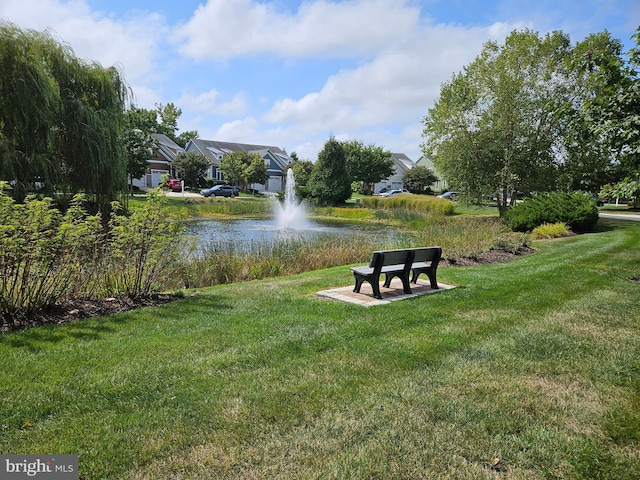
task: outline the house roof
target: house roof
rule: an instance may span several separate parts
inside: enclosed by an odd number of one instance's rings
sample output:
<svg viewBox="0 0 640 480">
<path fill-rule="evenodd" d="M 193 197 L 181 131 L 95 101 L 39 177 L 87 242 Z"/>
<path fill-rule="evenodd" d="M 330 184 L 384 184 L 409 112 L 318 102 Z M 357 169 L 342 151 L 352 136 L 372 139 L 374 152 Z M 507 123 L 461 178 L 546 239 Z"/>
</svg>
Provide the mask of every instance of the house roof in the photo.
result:
<svg viewBox="0 0 640 480">
<path fill-rule="evenodd" d="M 220 160 L 227 154 L 233 152 L 242 151 L 250 153 L 256 153 L 262 157 L 273 161 L 284 170 L 286 166 L 293 160 L 285 151 L 278 147 L 272 146 L 227 142 L 199 139 L 192 139 L 187 146 L 188 150 L 192 145 L 199 151 L 207 157 L 214 165 L 218 165 Z"/>
<path fill-rule="evenodd" d="M 391 156 L 395 162 L 398 168 L 398 173 L 403 173 L 415 167 L 416 163 L 411 160 L 408 156 L 403 153 L 392 153 Z"/>
<path fill-rule="evenodd" d="M 167 160 L 172 161 L 175 159 L 176 155 L 180 153 L 185 151 L 185 149 L 176 143 L 164 134 L 158 134 L 154 133 L 150 136 L 158 143 L 158 152 L 159 156 L 163 157 Z"/>
</svg>

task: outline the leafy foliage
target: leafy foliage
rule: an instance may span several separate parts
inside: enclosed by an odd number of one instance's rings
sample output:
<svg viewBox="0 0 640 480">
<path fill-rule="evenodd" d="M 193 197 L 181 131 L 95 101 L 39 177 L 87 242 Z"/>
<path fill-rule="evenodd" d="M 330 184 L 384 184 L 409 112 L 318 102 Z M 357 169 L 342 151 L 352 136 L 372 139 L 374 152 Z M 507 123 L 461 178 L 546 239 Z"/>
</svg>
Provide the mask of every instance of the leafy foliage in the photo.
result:
<svg viewBox="0 0 640 480">
<path fill-rule="evenodd" d="M 155 133 L 163 134 L 180 146 L 185 147 L 190 140 L 198 137 L 198 131 L 186 131 L 178 134 L 178 119 L 182 114 L 182 110 L 171 103 L 164 105 L 161 103 L 155 105 L 156 109 L 152 112 L 156 117 L 156 125 Z"/>
<path fill-rule="evenodd" d="M 638 204 L 638 199 L 640 196 L 640 180 L 632 180 L 626 177 L 626 179 L 613 185 L 609 184 L 605 185 L 598 196 L 603 200 L 616 198 L 629 199 L 633 202 L 634 209 Z"/>
<path fill-rule="evenodd" d="M 345 153 L 342 144 L 332 137 L 325 144 L 322 151 L 318 154 L 318 159 L 311 174 L 308 185 L 310 195 L 319 205 L 334 205 L 343 203 L 351 197 L 351 181 L 347 169 Z"/>
<path fill-rule="evenodd" d="M 591 231 L 595 226 L 598 220 L 598 211 L 597 206 L 590 196 L 582 192 L 571 193 L 573 194 L 563 193 L 540 194 L 526 199 L 521 203 L 510 208 L 504 218 L 511 230 L 523 232 L 530 231 L 543 224 L 560 223 L 566 224 L 572 230 L 577 233 Z"/>
<path fill-rule="evenodd" d="M 184 250 L 184 245 L 176 222 L 167 222 L 160 213 L 161 197 L 152 191 L 145 206 L 136 210 L 130 217 L 112 213 L 109 232 L 104 230 L 100 214 L 88 215 L 84 206 L 85 200 L 82 195 L 77 195 L 64 215 L 55 207 L 51 198 L 38 199 L 29 195 L 23 203 L 17 203 L 2 190 L 0 194 L 0 316 L 7 318 L 39 310 L 54 305 L 70 298 L 89 298 L 125 295 L 133 298 L 148 295 L 154 291 L 176 267 Z"/>
<path fill-rule="evenodd" d="M 244 151 L 236 151 L 225 155 L 220 162 L 220 169 L 224 176 L 227 183 L 234 185 L 240 184 L 245 186 L 252 183 L 265 184 L 268 180 L 267 166 L 264 159 L 258 153 L 251 153 Z"/>
<path fill-rule="evenodd" d="M 132 297 L 146 296 L 161 289 L 167 275 L 176 270 L 184 253 L 184 244 L 180 236 L 181 228 L 178 223 L 166 221 L 162 211 L 164 198 L 156 188 L 148 191 L 146 204 L 128 216 L 115 213 L 115 207 L 109 223 L 110 231 L 105 260 L 108 266 L 107 283 L 107 290 L 115 295 L 124 295 Z"/>
<path fill-rule="evenodd" d="M 610 115 L 617 115 L 614 103 L 605 99 L 625 85 L 621 71 L 620 42 L 614 40 L 606 33 L 593 35 L 572 49 L 569 37 L 561 32 L 553 32 L 541 38 L 537 33 L 526 30 L 512 32 L 502 45 L 488 41 L 477 59 L 441 87 L 440 97 L 424 118 L 424 153 L 433 157 L 434 163 L 450 185 L 460 189 L 464 197 L 481 199 L 488 194 L 497 198 L 501 216 L 516 199 L 513 193 L 575 189 L 597 192 L 610 173 L 612 154 L 600 144 L 606 133 L 604 127 L 599 130 L 592 126 L 596 116 L 603 118 L 607 128 L 613 126 L 611 132 L 631 134 L 632 128 L 622 129 L 610 121 Z"/>
<path fill-rule="evenodd" d="M 432 170 L 424 166 L 417 166 L 405 172 L 404 179 L 404 184 L 407 189 L 415 193 L 422 193 L 429 192 L 434 183 L 439 180 L 438 178 Z"/>
<path fill-rule="evenodd" d="M 122 140 L 127 163 L 127 174 L 131 182 L 135 179 L 142 177 L 145 173 L 147 169 L 147 161 L 152 150 L 158 147 L 151 134 L 156 132 L 157 128 L 156 116 L 154 112 L 132 106 L 125 113 Z M 131 186 L 131 192 L 133 195 L 133 189 Z"/>
<path fill-rule="evenodd" d="M 205 156 L 196 152 L 181 152 L 176 157 L 173 163 L 175 168 L 184 180 L 186 185 L 188 185 L 194 188 L 198 187 L 200 178 L 202 178 L 209 167 L 209 162 Z"/>
<path fill-rule="evenodd" d="M 622 46 L 620 40 L 612 40 L 606 32 L 597 36 L 593 35 L 589 37 L 590 43 L 584 47 L 575 61 L 575 68 L 587 72 L 590 81 L 598 83 L 596 94 L 585 105 L 584 121 L 586 126 L 593 134 L 598 143 L 608 150 L 609 157 L 615 164 L 618 181 L 628 176 L 634 177 L 640 173 L 640 117 L 638 113 L 640 102 L 640 26 L 633 37 L 637 45 L 628 52 L 628 60 L 626 64 L 621 57 Z"/>
<path fill-rule="evenodd" d="M 390 152 L 372 144 L 365 146 L 360 140 L 352 140 L 340 142 L 345 153 L 347 171 L 352 182 L 359 182 L 364 187 L 363 190 L 366 194 L 371 194 L 372 185 L 394 174 L 395 165 Z"/>
<path fill-rule="evenodd" d="M 93 204 L 104 213 L 108 212 L 109 205 L 126 187 L 126 166 L 120 138 L 124 105 L 127 98 L 127 87 L 120 73 L 114 68 L 104 68 L 96 63 L 85 62 L 77 58 L 68 46 L 60 44 L 49 34 L 21 30 L 3 22 L 0 26 L 0 132 L 0 179 L 14 181 L 13 197 L 21 202 L 33 188 L 35 180 L 44 185 L 46 192 L 62 191 L 85 192 Z"/>
</svg>

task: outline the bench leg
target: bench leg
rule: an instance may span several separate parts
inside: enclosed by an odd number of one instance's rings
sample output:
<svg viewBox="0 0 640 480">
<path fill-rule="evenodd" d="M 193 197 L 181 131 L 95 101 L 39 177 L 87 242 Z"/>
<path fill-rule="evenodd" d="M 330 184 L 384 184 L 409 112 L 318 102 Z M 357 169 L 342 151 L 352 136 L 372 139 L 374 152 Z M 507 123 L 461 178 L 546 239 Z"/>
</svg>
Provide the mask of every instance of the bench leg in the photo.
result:
<svg viewBox="0 0 640 480">
<path fill-rule="evenodd" d="M 411 294 L 410 282 L 409 280 L 408 273 L 406 277 L 396 273 L 389 274 L 385 272 L 385 281 L 382 287 L 390 288 L 390 284 L 392 279 L 396 276 L 400 278 L 403 284 L 403 291 L 407 294 Z"/>
<path fill-rule="evenodd" d="M 408 274 L 406 276 L 402 276 L 400 277 L 402 281 L 403 285 L 403 290 L 405 294 L 411 294 L 412 292 L 410 287 L 410 283 L 409 279 Z"/>
<path fill-rule="evenodd" d="M 370 280 L 369 282 L 371 285 L 373 290 L 373 294 L 374 298 L 378 299 L 382 299 L 381 292 L 380 293 L 379 279 L 378 281 L 374 281 Z"/>
<path fill-rule="evenodd" d="M 430 285 L 432 289 L 439 289 L 439 287 L 436 280 L 436 273 L 433 271 L 428 271 L 427 274 L 429 278 L 430 282 Z"/>
<path fill-rule="evenodd" d="M 382 298 L 380 291 L 379 282 L 379 278 L 373 279 L 358 275 L 354 274 L 355 280 L 355 286 L 352 292 L 360 293 L 361 286 L 366 280 L 372 286 L 373 294 L 374 298 L 378 299 Z"/>
<path fill-rule="evenodd" d="M 413 274 L 410 282 L 416 284 L 419 276 L 421 273 L 425 273 L 429 277 L 431 289 L 439 289 L 436 279 L 436 273 L 431 269 L 420 269 L 416 270 L 413 270 Z"/>
</svg>

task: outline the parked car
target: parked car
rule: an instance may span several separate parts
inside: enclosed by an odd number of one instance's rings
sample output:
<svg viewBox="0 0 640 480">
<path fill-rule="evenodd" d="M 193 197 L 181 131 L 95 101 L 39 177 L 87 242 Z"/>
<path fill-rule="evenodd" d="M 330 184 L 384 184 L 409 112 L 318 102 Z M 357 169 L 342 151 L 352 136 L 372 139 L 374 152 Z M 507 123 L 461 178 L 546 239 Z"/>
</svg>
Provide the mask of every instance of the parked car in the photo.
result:
<svg viewBox="0 0 640 480">
<path fill-rule="evenodd" d="M 442 198 L 447 199 L 453 201 L 457 200 L 459 193 L 460 192 L 454 191 L 450 191 L 448 192 L 444 192 L 446 193 L 437 196 L 437 198 Z"/>
<path fill-rule="evenodd" d="M 237 187 L 228 185 L 216 185 L 210 188 L 201 190 L 199 193 L 205 197 L 216 196 L 233 197 L 239 194 Z"/>
<path fill-rule="evenodd" d="M 167 185 L 170 190 L 174 192 L 182 192 L 182 181 L 178 179 L 172 178 L 168 180 Z"/>
<path fill-rule="evenodd" d="M 393 190 L 392 190 L 382 193 L 381 196 L 386 197 L 388 197 L 400 194 L 406 194 L 410 193 L 408 190 L 404 189 L 395 189 Z"/>
</svg>

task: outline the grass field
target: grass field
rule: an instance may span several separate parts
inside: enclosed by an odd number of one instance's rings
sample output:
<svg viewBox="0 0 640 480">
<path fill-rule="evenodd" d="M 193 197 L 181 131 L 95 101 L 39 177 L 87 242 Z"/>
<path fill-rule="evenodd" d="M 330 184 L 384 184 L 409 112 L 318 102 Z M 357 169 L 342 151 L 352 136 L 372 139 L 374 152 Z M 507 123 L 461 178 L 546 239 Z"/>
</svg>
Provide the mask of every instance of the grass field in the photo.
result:
<svg viewBox="0 0 640 480">
<path fill-rule="evenodd" d="M 603 221 L 598 233 L 536 243 L 537 253 L 508 262 L 475 267 L 439 269 L 439 281 L 458 286 L 452 290 L 367 309 L 315 296 L 316 291 L 353 282 L 348 267 L 335 267 L 293 276 L 202 289 L 173 304 L 54 327 L 44 327 L 0 335 L 0 452 L 7 453 L 80 454 L 80 479 L 384 478 L 493 479 L 638 479 L 640 469 L 640 223 Z"/>
</svg>

